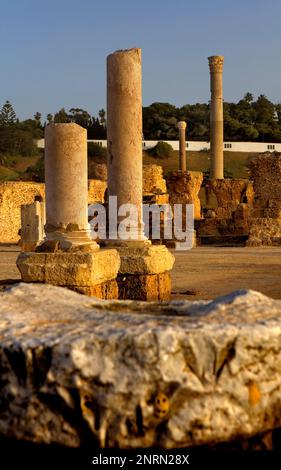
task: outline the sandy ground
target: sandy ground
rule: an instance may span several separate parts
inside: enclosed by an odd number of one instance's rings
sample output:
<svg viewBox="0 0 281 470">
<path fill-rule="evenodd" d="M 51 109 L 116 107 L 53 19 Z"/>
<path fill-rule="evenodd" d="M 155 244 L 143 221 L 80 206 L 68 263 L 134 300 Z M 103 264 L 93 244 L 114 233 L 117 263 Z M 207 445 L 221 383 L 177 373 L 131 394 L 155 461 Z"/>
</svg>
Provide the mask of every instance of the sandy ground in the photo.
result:
<svg viewBox="0 0 281 470">
<path fill-rule="evenodd" d="M 244 288 L 257 290 L 273 298 L 281 298 L 281 247 L 236 248 L 206 247 L 200 247 L 184 252 L 173 251 L 176 259 L 175 266 L 172 273 L 172 299 L 210 299 L 238 289 Z M 15 262 L 19 251 L 17 246 L 0 246 L 0 284 L 6 284 L 6 280 L 15 280 L 20 278 Z"/>
</svg>

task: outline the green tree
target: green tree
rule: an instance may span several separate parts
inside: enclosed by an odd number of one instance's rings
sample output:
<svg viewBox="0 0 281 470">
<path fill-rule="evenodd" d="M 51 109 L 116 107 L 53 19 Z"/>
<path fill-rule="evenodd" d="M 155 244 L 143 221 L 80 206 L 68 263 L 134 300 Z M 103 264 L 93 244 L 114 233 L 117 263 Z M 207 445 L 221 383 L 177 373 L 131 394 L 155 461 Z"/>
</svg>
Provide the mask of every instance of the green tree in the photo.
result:
<svg viewBox="0 0 281 470">
<path fill-rule="evenodd" d="M 15 112 L 11 103 L 7 100 L 3 106 L 0 112 L 0 125 L 3 126 L 11 125 L 16 123 L 17 121 L 16 113 Z"/>
<path fill-rule="evenodd" d="M 48 113 L 46 119 L 47 119 L 47 123 L 49 124 L 54 122 L 54 118 L 52 114 Z"/>
<path fill-rule="evenodd" d="M 74 122 L 79 125 L 87 129 L 90 127 L 91 123 L 91 118 L 90 114 L 86 111 L 80 108 L 71 108 L 69 111 L 69 115 L 68 115 L 71 122 Z"/>
<path fill-rule="evenodd" d="M 99 121 L 101 125 L 105 127 L 106 123 L 106 113 L 104 109 L 102 108 L 98 113 L 99 117 Z"/>
<path fill-rule="evenodd" d="M 67 123 L 71 122 L 71 120 L 69 116 L 65 110 L 65 108 L 61 108 L 56 114 L 55 112 L 54 119 L 54 123 Z"/>
<path fill-rule="evenodd" d="M 159 141 L 153 148 L 148 151 L 151 155 L 155 157 L 165 159 L 163 158 L 168 158 L 172 156 L 173 156 L 173 147 L 169 144 L 167 142 Z"/>
</svg>

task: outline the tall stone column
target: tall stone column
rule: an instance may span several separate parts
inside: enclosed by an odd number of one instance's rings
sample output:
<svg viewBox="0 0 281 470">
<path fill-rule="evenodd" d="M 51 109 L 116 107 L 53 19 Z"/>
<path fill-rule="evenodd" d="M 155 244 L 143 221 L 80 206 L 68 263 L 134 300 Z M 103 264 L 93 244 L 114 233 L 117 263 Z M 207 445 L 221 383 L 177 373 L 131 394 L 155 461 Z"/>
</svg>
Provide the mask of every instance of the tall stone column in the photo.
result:
<svg viewBox="0 0 281 470">
<path fill-rule="evenodd" d="M 137 217 L 130 224 L 130 240 L 124 240 L 119 230 L 118 239 L 109 239 L 108 244 L 116 247 L 120 256 L 121 264 L 117 278 L 120 299 L 149 300 L 165 300 L 169 298 L 171 287 L 169 270 L 173 267 L 174 259 L 172 255 L 164 245 L 153 246 L 150 241 L 146 239 L 143 232 L 142 201 L 142 91 L 141 49 L 130 49 L 117 51 L 107 57 L 107 150 L 108 172 L 108 196 L 117 196 L 117 210 L 123 204 L 133 204 L 137 212 Z M 119 224 L 126 217 L 119 214 L 117 219 Z"/>
<path fill-rule="evenodd" d="M 45 173 L 46 195 L 46 223 L 45 227 L 46 239 L 36 249 L 36 253 L 22 252 L 17 259 L 17 265 L 24 282 L 41 282 L 65 287 L 89 295 L 102 298 L 118 298 L 118 287 L 116 279 L 120 264 L 120 257 L 117 251 L 113 249 L 99 249 L 99 245 L 90 237 L 90 228 L 88 220 L 87 141 L 86 130 L 74 123 L 65 124 L 52 124 L 47 127 L 45 133 Z"/>
<path fill-rule="evenodd" d="M 60 123 L 58 124 L 51 124 L 46 127 L 45 134 L 45 172 L 46 194 L 46 222 L 45 231 L 47 240 L 60 240 L 61 245 L 66 247 L 90 244 L 98 249 L 98 245 L 90 238 L 90 227 L 88 223 L 88 181 L 87 158 L 87 130 L 74 123 Z"/>
<path fill-rule="evenodd" d="M 211 132 L 211 179 L 224 179 L 224 168 L 223 153 L 224 149 L 223 134 L 223 87 L 222 83 L 223 79 L 223 72 L 224 56 L 212 56 L 208 58 L 209 62 L 211 86 L 210 124 Z"/>
<path fill-rule="evenodd" d="M 142 217 L 142 76 L 141 49 L 137 49 L 121 50 L 109 55 L 107 59 L 107 129 L 108 163 L 108 196 L 117 196 L 117 208 L 124 204 L 132 204 L 138 209 L 138 219 L 131 229 L 132 238 L 136 240 L 144 239 Z M 117 222 L 121 222 L 123 217 L 119 217 Z"/>
<path fill-rule="evenodd" d="M 179 170 L 182 171 L 186 171 L 186 139 L 185 135 L 186 129 L 186 122 L 184 121 L 180 121 L 179 123 L 178 121 L 179 135 Z"/>
</svg>

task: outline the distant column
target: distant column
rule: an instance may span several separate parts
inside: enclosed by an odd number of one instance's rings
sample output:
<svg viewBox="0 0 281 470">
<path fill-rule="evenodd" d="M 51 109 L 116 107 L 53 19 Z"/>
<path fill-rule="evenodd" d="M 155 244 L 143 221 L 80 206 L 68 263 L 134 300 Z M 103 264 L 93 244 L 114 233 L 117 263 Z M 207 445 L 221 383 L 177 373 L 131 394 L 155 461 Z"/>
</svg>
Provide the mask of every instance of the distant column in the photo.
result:
<svg viewBox="0 0 281 470">
<path fill-rule="evenodd" d="M 212 56 L 208 58 L 209 62 L 211 86 L 211 97 L 210 116 L 211 138 L 211 178 L 216 179 L 223 179 L 224 177 L 223 144 L 224 146 L 223 137 L 223 72 L 224 56 Z"/>
<path fill-rule="evenodd" d="M 186 139 L 185 135 L 186 129 L 186 122 L 184 121 L 180 121 L 179 123 L 178 121 L 179 135 L 179 170 L 184 171 L 186 171 Z"/>
<path fill-rule="evenodd" d="M 46 127 L 45 134 L 45 172 L 46 194 L 46 222 L 45 231 L 47 240 L 59 240 L 67 245 L 71 245 L 75 246 L 90 243 L 99 247 L 90 237 L 90 227 L 88 223 L 88 185 L 87 162 L 87 130 L 74 123 L 60 123 L 58 124 L 51 124 Z"/>
<path fill-rule="evenodd" d="M 141 49 L 136 48 L 117 51 L 107 56 L 107 123 L 108 167 L 108 196 L 117 196 L 118 209 L 123 204 L 133 204 L 138 210 L 138 219 L 135 226 L 130 228 L 132 236 L 135 240 L 144 238 L 143 233 L 142 210 L 142 82 L 141 59 Z"/>
</svg>

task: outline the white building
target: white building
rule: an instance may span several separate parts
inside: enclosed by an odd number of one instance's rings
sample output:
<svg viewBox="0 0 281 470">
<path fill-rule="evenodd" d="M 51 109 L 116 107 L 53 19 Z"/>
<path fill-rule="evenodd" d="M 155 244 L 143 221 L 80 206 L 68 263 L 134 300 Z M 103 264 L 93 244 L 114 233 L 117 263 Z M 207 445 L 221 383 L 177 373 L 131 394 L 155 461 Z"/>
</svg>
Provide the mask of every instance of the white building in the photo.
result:
<svg viewBox="0 0 281 470">
<path fill-rule="evenodd" d="M 251 152 L 255 153 L 272 152 L 276 151 L 281 152 L 281 143 L 273 143 L 251 142 L 224 142 L 224 147 L 226 151 L 233 152 Z M 186 144 L 187 150 L 194 151 L 202 151 L 210 149 L 210 142 L 204 141 L 187 141 Z M 143 143 L 143 150 L 149 149 L 155 146 L 159 141 L 144 140 Z M 88 140 L 88 142 L 92 142 L 97 144 L 103 147 L 107 146 L 107 140 Z M 174 150 L 179 150 L 179 141 L 168 141 L 170 140 L 164 142 L 166 142 L 172 146 Z M 38 148 L 44 148 L 44 139 L 40 139 L 37 143 Z"/>
</svg>

